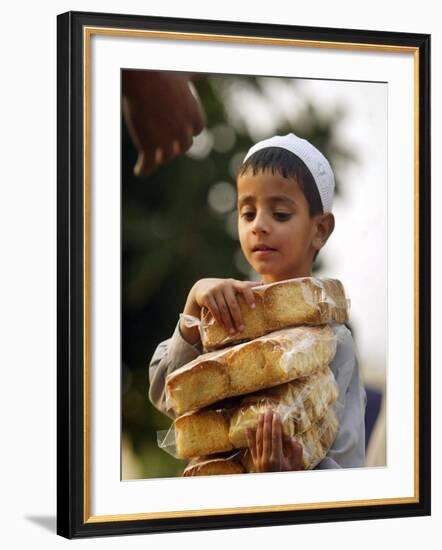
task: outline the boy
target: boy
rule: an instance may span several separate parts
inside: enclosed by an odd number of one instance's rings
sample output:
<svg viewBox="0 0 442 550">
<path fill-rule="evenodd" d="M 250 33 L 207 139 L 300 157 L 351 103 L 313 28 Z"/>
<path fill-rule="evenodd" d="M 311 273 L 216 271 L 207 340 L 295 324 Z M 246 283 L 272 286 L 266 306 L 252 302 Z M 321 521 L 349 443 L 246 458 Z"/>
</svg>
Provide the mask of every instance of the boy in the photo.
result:
<svg viewBox="0 0 442 550">
<path fill-rule="evenodd" d="M 325 245 L 334 228 L 334 217 L 331 211 L 334 188 L 334 176 L 327 159 L 309 142 L 292 134 L 276 136 L 258 143 L 249 150 L 240 169 L 237 181 L 238 207 L 238 230 L 241 247 L 248 262 L 261 276 L 261 282 L 241 281 L 230 279 L 200 279 L 190 290 L 183 313 L 199 318 L 202 306 L 206 306 L 218 321 L 224 324 L 231 333 L 244 330 L 235 293 L 242 293 L 250 308 L 254 307 L 252 287 L 298 277 L 311 276 L 313 262 L 320 249 Z M 342 468 L 363 466 L 365 458 L 365 433 L 364 418 L 366 398 L 361 381 L 351 332 L 345 327 L 339 327 L 345 331 L 338 341 L 337 351 L 331 367 L 339 387 L 338 414 L 340 425 L 337 436 L 327 455 L 316 468 Z M 282 435 L 280 416 L 269 409 L 260 417 L 256 431 L 248 430 L 247 438 L 256 471 L 277 471 L 298 470 L 302 468 L 302 448 L 292 439 Z M 165 408 L 165 376 L 203 353 L 198 326 L 188 326 L 180 319 L 171 338 L 161 343 L 155 352 L 149 367 L 150 386 L 149 397 L 153 404 L 164 413 L 173 417 L 173 412 Z"/>
</svg>

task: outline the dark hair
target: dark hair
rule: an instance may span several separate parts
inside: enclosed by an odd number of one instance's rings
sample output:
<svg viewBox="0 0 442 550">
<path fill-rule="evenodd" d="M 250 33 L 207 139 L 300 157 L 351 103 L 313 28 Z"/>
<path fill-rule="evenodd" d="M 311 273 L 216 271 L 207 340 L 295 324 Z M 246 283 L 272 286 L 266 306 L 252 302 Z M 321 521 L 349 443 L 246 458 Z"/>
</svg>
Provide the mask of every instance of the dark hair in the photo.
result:
<svg viewBox="0 0 442 550">
<path fill-rule="evenodd" d="M 268 147 L 257 151 L 249 157 L 243 165 L 239 168 L 238 176 L 242 175 L 251 170 L 254 175 L 267 169 L 271 170 L 273 174 L 278 173 L 285 178 L 291 178 L 297 182 L 301 189 L 309 205 L 309 211 L 310 217 L 323 213 L 323 207 L 317 186 L 313 177 L 310 171 L 302 160 L 296 155 L 285 149 L 278 147 Z"/>
</svg>

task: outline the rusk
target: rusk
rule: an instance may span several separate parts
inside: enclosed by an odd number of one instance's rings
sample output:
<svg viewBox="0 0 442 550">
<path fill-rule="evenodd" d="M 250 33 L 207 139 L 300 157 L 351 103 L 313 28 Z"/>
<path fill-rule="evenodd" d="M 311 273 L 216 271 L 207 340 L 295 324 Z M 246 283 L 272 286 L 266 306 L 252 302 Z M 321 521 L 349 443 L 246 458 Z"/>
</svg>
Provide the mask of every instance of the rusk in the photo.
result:
<svg viewBox="0 0 442 550">
<path fill-rule="evenodd" d="M 314 327 L 295 327 L 274 332 L 245 343 L 234 346 L 227 349 L 203 354 L 169 375 L 166 380 L 166 396 L 168 407 L 178 415 L 207 406 L 228 397 L 247 394 L 262 389 L 278 385 L 311 374 L 332 361 L 336 352 L 336 337 L 331 327 L 326 325 Z"/>
<path fill-rule="evenodd" d="M 296 440 L 301 444 L 303 452 L 302 464 L 303 470 L 308 470 L 312 469 L 320 463 L 326 455 L 333 443 L 338 431 L 339 424 L 335 413 L 330 409 L 326 417 L 317 423 L 313 424 L 310 429 L 302 434 L 295 436 Z M 229 456 L 219 457 L 208 456 L 200 457 L 193 459 L 185 469 L 182 475 L 216 475 L 242 473 L 255 473 L 256 469 L 249 449 L 244 449 Z"/>
<path fill-rule="evenodd" d="M 348 303 L 342 283 L 338 280 L 326 278 L 304 277 L 253 287 L 253 292 L 256 305 L 255 309 L 251 309 L 240 292 L 237 297 L 245 330 L 234 334 L 229 333 L 223 324 L 218 323 L 207 308 L 203 307 L 201 311 L 201 325 L 200 330 L 203 347 L 207 351 L 228 346 L 241 341 L 251 340 L 265 334 L 291 326 L 304 325 L 319 325 L 333 322 L 344 323 L 348 321 Z"/>
<path fill-rule="evenodd" d="M 288 436 L 304 432 L 314 423 L 326 415 L 330 405 L 336 401 L 338 394 L 337 384 L 330 369 L 326 367 L 307 377 L 300 378 L 294 381 L 248 395 L 243 398 L 238 397 L 227 408 L 205 409 L 183 415 L 176 419 L 172 428 L 175 432 L 176 458 L 188 458 L 212 454 L 247 447 L 246 428 L 256 429 L 259 417 L 268 408 L 279 412 L 281 418 L 283 433 Z"/>
</svg>

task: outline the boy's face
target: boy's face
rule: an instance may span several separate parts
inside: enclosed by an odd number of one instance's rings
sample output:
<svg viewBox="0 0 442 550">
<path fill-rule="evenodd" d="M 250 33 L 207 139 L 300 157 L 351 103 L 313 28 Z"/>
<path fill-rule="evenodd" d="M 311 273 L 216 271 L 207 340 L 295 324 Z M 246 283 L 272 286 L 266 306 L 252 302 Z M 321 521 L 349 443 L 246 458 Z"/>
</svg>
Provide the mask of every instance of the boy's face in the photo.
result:
<svg viewBox="0 0 442 550">
<path fill-rule="evenodd" d="M 240 176 L 237 181 L 238 201 L 238 222 L 239 238 L 244 255 L 257 273 L 261 274 L 264 284 L 297 277 L 310 276 L 315 252 L 320 248 L 317 222 L 321 215 L 310 217 L 308 200 L 295 180 L 286 178 L 278 173 L 272 174 L 271 170 L 266 170 L 253 175 L 251 171 Z M 261 249 L 267 247 L 266 251 Z"/>
</svg>

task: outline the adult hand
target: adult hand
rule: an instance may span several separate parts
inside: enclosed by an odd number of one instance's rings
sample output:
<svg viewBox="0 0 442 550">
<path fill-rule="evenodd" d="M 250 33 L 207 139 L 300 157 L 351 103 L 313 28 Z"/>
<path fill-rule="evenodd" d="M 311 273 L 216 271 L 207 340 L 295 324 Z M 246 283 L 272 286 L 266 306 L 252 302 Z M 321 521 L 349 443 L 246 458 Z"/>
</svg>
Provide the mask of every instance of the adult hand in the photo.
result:
<svg viewBox="0 0 442 550">
<path fill-rule="evenodd" d="M 183 74 L 155 71 L 125 70 L 122 77 L 123 105 L 123 114 L 132 140 L 138 152 L 138 158 L 133 172 L 138 176 L 146 176 L 162 163 L 187 151 L 192 144 L 194 136 L 198 135 L 204 127 L 203 112 L 199 102 L 193 94 L 189 85 L 190 77 Z"/>
<path fill-rule="evenodd" d="M 301 445 L 293 438 L 283 436 L 282 431 L 281 419 L 279 413 L 269 408 L 260 416 L 256 432 L 249 428 L 246 431 L 247 440 L 254 464 L 256 472 L 265 472 L 286 471 L 303 470 L 303 450 Z"/>
</svg>

